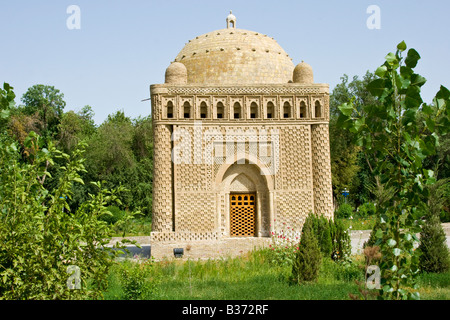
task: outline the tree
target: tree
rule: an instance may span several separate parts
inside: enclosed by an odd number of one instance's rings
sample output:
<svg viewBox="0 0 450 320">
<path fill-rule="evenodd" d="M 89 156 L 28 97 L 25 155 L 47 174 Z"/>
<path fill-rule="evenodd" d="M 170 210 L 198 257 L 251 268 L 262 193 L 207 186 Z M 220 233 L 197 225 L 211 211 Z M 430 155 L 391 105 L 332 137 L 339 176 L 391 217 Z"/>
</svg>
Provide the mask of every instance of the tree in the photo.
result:
<svg viewBox="0 0 450 320">
<path fill-rule="evenodd" d="M 446 200 L 445 188 L 449 183 L 449 179 L 442 179 L 432 185 L 427 186 L 429 193 L 428 199 L 426 199 L 426 220 L 420 235 L 420 243 L 419 248 L 422 254 L 420 257 L 420 267 L 421 271 L 432 272 L 445 272 L 450 269 L 450 261 L 449 250 L 446 243 L 446 236 L 440 221 L 440 214 Z"/>
<path fill-rule="evenodd" d="M 420 267 L 421 271 L 438 273 L 447 272 L 450 268 L 450 261 L 449 250 L 446 244 L 446 236 L 444 231 L 440 222 L 439 216 L 435 214 L 429 214 L 420 234 L 420 242 L 419 249 L 421 250 L 420 263 Z"/>
<path fill-rule="evenodd" d="M 339 199 L 340 192 L 345 188 L 349 188 L 353 199 L 360 203 L 366 202 L 370 199 L 364 186 L 372 181 L 370 172 L 371 164 L 366 162 L 370 159 L 370 155 L 360 146 L 353 144 L 353 133 L 342 129 L 337 123 L 339 116 L 339 106 L 354 97 L 354 103 L 361 106 L 375 105 L 380 103 L 370 93 L 366 88 L 367 84 L 376 77 L 373 73 L 367 71 L 363 78 L 359 80 L 358 76 L 354 76 L 350 83 L 348 76 L 344 74 L 341 78 L 341 82 L 334 88 L 330 98 L 330 146 L 331 158 L 332 180 L 334 196 Z"/>
<path fill-rule="evenodd" d="M 422 195 L 427 196 L 428 189 L 423 186 L 434 184 L 436 180 L 433 170 L 423 168 L 423 161 L 429 156 L 434 155 L 439 144 L 437 133 L 445 135 L 450 127 L 450 91 L 442 85 L 434 100 L 433 106 L 423 103 L 419 90 L 427 80 L 413 71 L 421 57 L 415 49 L 409 49 L 405 58 L 401 55 L 407 48 L 405 43 L 401 42 L 397 47 L 396 53 L 389 53 L 385 58 L 386 62 L 375 71 L 377 77 L 367 85 L 367 89 L 381 103 L 377 105 L 360 106 L 351 101 L 340 106 L 339 124 L 355 134 L 355 143 L 369 151 L 375 160 L 373 168 L 374 175 L 379 177 L 381 183 L 396 190 L 391 199 L 381 206 L 376 206 L 381 227 L 376 232 L 376 245 L 380 245 L 382 257 L 380 264 L 382 280 L 381 298 L 404 299 L 416 299 L 420 297 L 417 291 L 406 290 L 407 287 L 417 288 L 416 277 L 419 271 L 419 250 L 414 250 L 414 245 L 418 240 L 415 234 L 420 231 L 420 223 L 422 215 Z M 423 115 L 424 127 L 420 128 L 416 125 L 419 115 Z"/>
<path fill-rule="evenodd" d="M 309 215 L 302 228 L 302 233 L 299 246 L 299 249 L 296 253 L 293 265 L 292 274 L 294 281 L 298 283 L 315 281 L 318 277 L 322 259 L 322 255 L 317 238 L 314 232 L 313 221 L 313 217 Z"/>
<path fill-rule="evenodd" d="M 58 131 L 56 136 L 57 140 L 57 146 L 61 148 L 65 152 L 72 151 L 73 147 L 77 145 L 79 141 L 83 140 L 87 140 L 95 133 L 96 129 L 93 119 L 93 112 L 91 107 L 87 105 L 80 112 L 76 113 L 72 110 L 67 112 L 62 115 L 61 121 L 58 125 Z"/>
<path fill-rule="evenodd" d="M 66 102 L 63 99 L 65 95 L 53 86 L 38 84 L 28 88 L 26 93 L 22 96 L 22 102 L 25 104 L 24 111 L 27 115 L 31 115 L 37 113 L 43 124 L 42 134 L 47 140 L 52 137 L 57 133 L 57 126 L 61 119 Z"/>
<path fill-rule="evenodd" d="M 111 188 L 122 184 L 128 191 L 123 193 L 121 197 L 122 203 L 121 209 L 140 210 L 147 215 L 151 214 L 152 200 L 152 174 L 153 170 L 152 153 L 152 133 L 151 118 L 139 118 L 133 120 L 126 116 L 122 110 L 108 116 L 108 117 L 88 140 L 89 147 L 86 153 L 87 162 L 86 166 L 87 172 L 84 177 L 88 181 L 105 181 L 106 185 Z M 80 201 L 86 197 L 80 192 L 77 197 Z"/>
<path fill-rule="evenodd" d="M 81 144 L 69 155 L 57 150 L 51 141 L 45 143 L 41 137 L 32 131 L 25 140 L 25 146 L 34 152 L 30 155 L 31 161 L 21 161 L 18 143 L 3 133 L 0 138 L 0 213 L 0 299 L 80 299 L 99 298 L 106 287 L 108 271 L 118 252 L 106 246 L 111 238 L 111 228 L 98 217 L 108 214 L 107 205 L 118 200 L 117 193 L 121 192 L 121 188 L 111 191 L 105 190 L 99 182 L 94 184 L 99 191 L 75 211 L 70 210 L 66 198 L 71 198 L 73 184 L 84 184 L 79 174 L 84 168 L 83 152 L 85 145 Z M 51 190 L 45 188 L 43 181 L 49 173 L 47 168 L 53 164 L 56 158 L 64 159 L 65 164 L 56 187 Z M 9 88 L 1 93 L 2 101 L 8 100 Z M 73 283 L 81 290 L 70 290 Z M 78 270 L 80 274 L 71 274 Z"/>
</svg>

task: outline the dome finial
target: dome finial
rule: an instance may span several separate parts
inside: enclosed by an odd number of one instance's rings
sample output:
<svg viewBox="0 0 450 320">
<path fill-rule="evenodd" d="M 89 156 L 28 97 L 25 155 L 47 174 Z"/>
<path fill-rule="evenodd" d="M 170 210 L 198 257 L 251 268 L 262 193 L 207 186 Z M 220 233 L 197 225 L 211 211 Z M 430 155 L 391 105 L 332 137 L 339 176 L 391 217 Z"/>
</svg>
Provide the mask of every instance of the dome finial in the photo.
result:
<svg viewBox="0 0 450 320">
<path fill-rule="evenodd" d="M 232 10 L 230 10 L 230 14 L 228 15 L 226 19 L 227 25 L 227 29 L 231 27 L 230 26 L 235 29 L 236 27 L 236 17 L 232 14 Z"/>
</svg>

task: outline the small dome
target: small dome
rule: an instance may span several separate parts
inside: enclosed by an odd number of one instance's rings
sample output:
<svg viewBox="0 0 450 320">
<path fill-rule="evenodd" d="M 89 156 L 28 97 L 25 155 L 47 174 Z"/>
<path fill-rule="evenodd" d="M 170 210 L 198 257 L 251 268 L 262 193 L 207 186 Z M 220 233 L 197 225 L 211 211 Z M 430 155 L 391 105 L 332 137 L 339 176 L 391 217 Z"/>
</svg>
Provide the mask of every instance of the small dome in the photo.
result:
<svg viewBox="0 0 450 320">
<path fill-rule="evenodd" d="M 174 62 L 166 69 L 165 76 L 165 83 L 180 84 L 186 84 L 187 82 L 187 70 L 184 64 L 179 62 Z"/>
<path fill-rule="evenodd" d="M 314 83 L 312 67 L 308 64 L 302 61 L 302 62 L 297 65 L 294 69 L 293 76 L 293 82 L 295 83 L 308 84 Z"/>
</svg>

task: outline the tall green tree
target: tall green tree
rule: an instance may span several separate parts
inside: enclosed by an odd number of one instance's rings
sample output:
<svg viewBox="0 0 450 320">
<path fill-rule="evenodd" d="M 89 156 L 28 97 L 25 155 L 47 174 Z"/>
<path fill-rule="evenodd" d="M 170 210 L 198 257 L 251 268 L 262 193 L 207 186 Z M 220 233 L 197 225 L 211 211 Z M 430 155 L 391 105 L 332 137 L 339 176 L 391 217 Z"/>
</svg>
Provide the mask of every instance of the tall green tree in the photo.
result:
<svg viewBox="0 0 450 320">
<path fill-rule="evenodd" d="M 31 115 L 37 113 L 42 121 L 43 124 L 42 133 L 47 140 L 57 134 L 57 127 L 61 119 L 66 103 L 64 100 L 64 94 L 53 86 L 38 84 L 29 88 L 22 97 L 22 101 L 25 106 L 23 110 L 27 115 Z"/>
<path fill-rule="evenodd" d="M 380 103 L 370 93 L 366 88 L 368 83 L 370 83 L 376 76 L 368 70 L 361 80 L 358 76 L 354 76 L 350 82 L 348 76 L 344 74 L 341 78 L 341 82 L 334 88 L 330 98 L 330 146 L 331 158 L 332 180 L 334 195 L 337 199 L 344 188 L 348 188 L 353 198 L 357 204 L 368 201 L 370 196 L 364 186 L 372 181 L 371 169 L 370 156 L 361 146 L 356 146 L 353 142 L 354 134 L 341 128 L 337 123 L 339 116 L 339 106 L 354 97 L 354 103 L 358 105 L 374 105 Z"/>
<path fill-rule="evenodd" d="M 400 42 L 395 53 L 389 53 L 385 58 L 385 63 L 376 70 L 377 78 L 369 83 L 366 89 L 380 101 L 379 105 L 360 106 L 351 101 L 340 106 L 339 124 L 355 134 L 356 144 L 370 151 L 376 161 L 373 166 L 374 174 L 380 178 L 380 182 L 396 190 L 391 199 L 377 209 L 381 228 L 376 233 L 376 244 L 381 247 L 382 259 L 380 265 L 382 280 L 381 297 L 391 299 L 419 299 L 419 292 L 406 289 L 411 287 L 417 288 L 416 277 L 419 271 L 419 250 L 413 250 L 418 240 L 415 234 L 419 232 L 423 206 L 422 197 L 429 190 L 423 186 L 437 182 L 433 170 L 423 168 L 423 160 L 434 154 L 439 143 L 437 133 L 446 135 L 450 127 L 450 91 L 442 85 L 431 106 L 423 103 L 420 93 L 421 88 L 427 80 L 413 71 L 421 57 L 415 49 L 409 49 L 405 58 L 403 54 L 407 48 L 405 42 Z M 420 128 L 416 125 L 420 111 L 424 114 L 424 127 Z"/>
</svg>

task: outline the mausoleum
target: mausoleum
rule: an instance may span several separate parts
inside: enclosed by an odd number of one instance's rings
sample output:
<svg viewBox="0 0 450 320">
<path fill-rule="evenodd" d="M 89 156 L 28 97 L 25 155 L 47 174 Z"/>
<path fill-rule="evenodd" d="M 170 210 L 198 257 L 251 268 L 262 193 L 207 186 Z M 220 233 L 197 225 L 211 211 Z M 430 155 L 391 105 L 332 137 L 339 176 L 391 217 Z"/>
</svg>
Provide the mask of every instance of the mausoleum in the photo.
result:
<svg viewBox="0 0 450 320">
<path fill-rule="evenodd" d="M 213 243 L 225 243 L 229 240 L 251 241 L 255 239 L 269 239 L 272 232 L 288 227 L 299 232 L 309 211 L 329 217 L 333 216 L 329 136 L 329 84 L 314 83 L 313 68 L 302 60 L 297 66 L 273 37 L 257 32 L 237 28 L 236 18 L 231 12 L 226 21 L 226 28 L 202 34 L 188 41 L 166 70 L 164 83 L 150 85 L 154 138 L 153 216 L 151 238 L 152 245 L 159 243 L 183 244 L 198 241 Z"/>
</svg>

